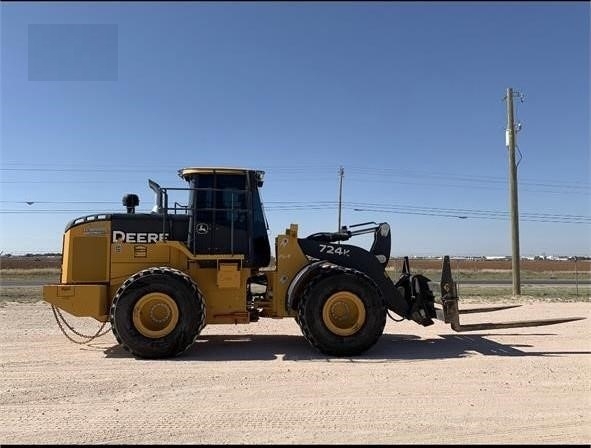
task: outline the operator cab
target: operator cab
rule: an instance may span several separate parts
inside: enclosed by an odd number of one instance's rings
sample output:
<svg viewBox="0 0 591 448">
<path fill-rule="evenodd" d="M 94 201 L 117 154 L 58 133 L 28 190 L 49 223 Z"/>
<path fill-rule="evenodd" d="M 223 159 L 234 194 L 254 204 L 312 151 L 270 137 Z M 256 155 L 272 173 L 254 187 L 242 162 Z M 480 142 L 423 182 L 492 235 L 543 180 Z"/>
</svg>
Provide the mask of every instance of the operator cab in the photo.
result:
<svg viewBox="0 0 591 448">
<path fill-rule="evenodd" d="M 244 254 L 244 265 L 254 268 L 267 267 L 270 262 L 270 246 L 267 232 L 268 228 L 259 191 L 263 184 L 264 171 L 232 168 L 186 168 L 179 170 L 179 176 L 189 183 L 189 197 L 188 208 L 189 220 L 187 246 L 195 254 Z"/>
</svg>

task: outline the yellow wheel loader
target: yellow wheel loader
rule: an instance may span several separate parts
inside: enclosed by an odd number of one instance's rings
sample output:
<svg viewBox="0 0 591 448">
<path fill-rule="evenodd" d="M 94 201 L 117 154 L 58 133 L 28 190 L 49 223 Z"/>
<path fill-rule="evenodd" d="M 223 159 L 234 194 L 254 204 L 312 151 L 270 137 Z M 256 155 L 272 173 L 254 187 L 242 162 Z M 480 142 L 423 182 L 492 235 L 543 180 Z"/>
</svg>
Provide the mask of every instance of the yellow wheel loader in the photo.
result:
<svg viewBox="0 0 591 448">
<path fill-rule="evenodd" d="M 178 175 L 189 184 L 184 188 L 165 188 L 150 179 L 147 184 L 155 193 L 156 201 L 151 213 L 135 213 L 140 200 L 134 193 L 123 196 L 124 213 L 96 214 L 81 217 L 68 223 L 63 238 L 63 254 L 60 283 L 43 286 L 43 299 L 61 314 L 60 309 L 74 316 L 85 316 L 110 324 L 117 341 L 133 355 L 143 358 L 161 358 L 177 356 L 189 348 L 207 324 L 248 324 L 263 318 L 294 318 L 307 341 L 322 353 L 333 356 L 356 356 L 371 348 L 381 336 L 390 313 L 424 326 L 432 325 L 437 317 L 458 331 L 546 325 L 575 320 L 579 318 L 468 325 L 460 325 L 458 300 L 448 257 L 444 257 L 441 282 L 437 284 L 422 275 L 411 275 L 407 257 L 399 280 L 392 281 L 385 269 L 390 258 L 391 236 L 388 223 L 364 223 L 342 228 L 339 232 L 321 232 L 299 238 L 297 225 L 293 224 L 275 239 L 275 266 L 271 267 L 271 251 L 266 220 L 259 190 L 263 185 L 264 171 L 247 169 L 190 167 L 180 170 Z M 344 242 L 363 233 L 373 233 L 373 244 L 369 250 Z M 187 205 L 169 204 L 172 191 L 188 193 Z M 510 307 L 465 310 L 471 312 L 493 311 Z"/>
</svg>

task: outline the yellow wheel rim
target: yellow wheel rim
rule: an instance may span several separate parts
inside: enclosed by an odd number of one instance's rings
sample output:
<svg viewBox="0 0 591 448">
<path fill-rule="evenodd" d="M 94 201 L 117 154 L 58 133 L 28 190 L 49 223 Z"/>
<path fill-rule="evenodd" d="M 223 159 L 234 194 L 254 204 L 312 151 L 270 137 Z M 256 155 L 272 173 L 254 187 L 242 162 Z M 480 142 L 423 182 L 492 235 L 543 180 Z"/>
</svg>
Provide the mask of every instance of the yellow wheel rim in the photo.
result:
<svg viewBox="0 0 591 448">
<path fill-rule="evenodd" d="M 143 335 L 149 338 L 158 338 L 163 337 L 171 333 L 178 323 L 179 315 L 179 311 L 176 302 L 169 296 L 163 293 L 156 292 L 150 293 L 142 297 L 135 305 L 133 311 L 133 322 L 136 329 Z"/>
<path fill-rule="evenodd" d="M 349 336 L 355 334 L 365 322 L 366 316 L 365 306 L 358 296 L 348 291 L 340 291 L 330 296 L 324 305 L 322 315 L 324 324 L 331 332 L 340 336 Z"/>
</svg>

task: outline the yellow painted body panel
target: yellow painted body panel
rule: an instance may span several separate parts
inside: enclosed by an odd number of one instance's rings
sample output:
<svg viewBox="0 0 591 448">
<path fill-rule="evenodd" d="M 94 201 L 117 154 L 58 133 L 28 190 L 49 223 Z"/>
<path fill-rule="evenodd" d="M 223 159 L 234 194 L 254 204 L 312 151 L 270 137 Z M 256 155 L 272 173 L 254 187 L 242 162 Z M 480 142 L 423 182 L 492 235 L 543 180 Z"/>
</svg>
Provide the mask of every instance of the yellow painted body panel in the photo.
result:
<svg viewBox="0 0 591 448">
<path fill-rule="evenodd" d="M 218 288 L 239 288 L 241 284 L 241 272 L 239 263 L 224 263 L 218 262 L 217 279 L 217 284 Z"/>
<path fill-rule="evenodd" d="M 278 318 L 290 316 L 295 316 L 295 312 L 286 309 L 285 303 L 287 290 L 291 282 L 300 269 L 310 262 L 302 251 L 297 241 L 297 234 L 298 226 L 292 223 L 290 227 L 284 234 L 276 236 L 276 269 L 266 274 L 269 280 L 269 293 L 271 294 L 272 300 L 270 308 L 265 310 L 265 316 Z"/>
<path fill-rule="evenodd" d="M 249 316 L 246 307 L 246 286 L 247 280 L 252 274 L 252 270 L 244 268 L 239 270 L 233 275 L 238 275 L 238 281 L 233 280 L 233 286 L 229 284 L 225 287 L 218 287 L 218 269 L 214 267 L 212 268 L 201 268 L 196 260 L 190 263 L 189 274 L 197 284 L 205 299 L 206 305 L 206 324 L 226 324 L 249 323 Z M 223 265 L 230 259 L 220 255 L 208 257 L 212 261 L 219 260 L 219 265 Z"/>
<path fill-rule="evenodd" d="M 204 297 L 206 305 L 206 324 L 225 324 L 250 323 L 250 317 L 247 308 L 247 280 L 259 271 L 241 266 L 244 256 L 228 254 L 204 255 L 193 255 L 181 241 L 161 241 L 145 244 L 118 242 L 110 243 L 111 225 L 109 221 L 83 222 L 64 233 L 61 285 L 46 285 L 43 289 L 43 299 L 74 315 L 92 317 L 100 321 L 107 320 L 112 299 L 123 282 L 137 272 L 150 267 L 170 267 L 186 273 L 194 280 Z M 268 280 L 267 297 L 262 302 L 261 317 L 281 318 L 296 315 L 293 311 L 286 309 L 285 298 L 290 283 L 298 271 L 309 262 L 297 243 L 297 225 L 293 224 L 286 232 L 276 237 L 276 270 L 264 271 Z"/>
<path fill-rule="evenodd" d="M 61 283 L 65 284 L 80 283 L 106 283 L 109 279 L 110 258 L 108 249 L 110 239 L 111 225 L 110 221 L 90 221 L 70 229 L 65 233 L 64 238 Z"/>
<path fill-rule="evenodd" d="M 86 317 L 92 317 L 102 322 L 108 321 L 109 300 L 107 297 L 107 285 L 45 285 L 43 288 L 43 297 L 45 301 L 75 316 Z"/>
<path fill-rule="evenodd" d="M 151 267 L 164 266 L 170 266 L 182 270 L 186 270 L 186 257 L 184 263 L 177 258 L 177 264 L 171 263 L 171 242 L 161 242 L 149 244 L 140 244 L 115 242 L 110 245 L 111 259 L 110 282 L 111 290 L 114 289 L 113 294 L 126 279 L 140 270 Z"/>
</svg>

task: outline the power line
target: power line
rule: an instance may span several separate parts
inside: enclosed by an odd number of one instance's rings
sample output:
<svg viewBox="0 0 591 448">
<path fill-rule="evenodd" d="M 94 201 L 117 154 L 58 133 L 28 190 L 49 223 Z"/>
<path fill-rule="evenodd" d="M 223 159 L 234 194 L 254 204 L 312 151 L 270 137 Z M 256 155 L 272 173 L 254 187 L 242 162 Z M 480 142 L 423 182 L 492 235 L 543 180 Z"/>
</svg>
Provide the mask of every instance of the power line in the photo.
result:
<svg viewBox="0 0 591 448">
<path fill-rule="evenodd" d="M 463 209 L 450 209 L 427 207 L 399 207 L 393 206 L 379 209 L 375 206 L 364 207 L 359 205 L 343 204 L 343 208 L 354 211 L 383 213 L 455 218 L 456 219 L 472 219 L 509 220 L 508 212 Z M 521 213 L 521 221 L 548 223 L 579 224 L 591 225 L 591 217 L 576 215 L 567 215 L 532 213 Z M 264 209 L 269 212 L 302 211 L 323 211 L 337 209 L 339 204 L 334 203 L 315 203 L 267 206 Z M 104 214 L 123 213 L 123 211 L 99 211 L 87 209 L 38 209 L 34 210 L 0 210 L 0 214 L 43 214 L 66 213 Z M 150 210 L 138 210 L 138 213 L 150 213 Z"/>
<path fill-rule="evenodd" d="M 459 187 L 465 188 L 467 183 L 472 188 L 479 188 L 496 190 L 503 189 L 504 185 L 499 181 L 495 180 L 473 179 L 464 179 L 460 177 L 450 176 L 442 176 L 438 178 L 437 176 L 412 176 L 404 175 L 385 178 L 387 179 L 374 176 L 362 177 L 355 177 L 353 174 L 352 181 L 357 182 L 395 183 L 408 184 L 422 186 L 428 186 L 433 185 Z M 568 184 L 536 182 L 520 182 L 520 185 L 535 187 L 543 187 L 547 188 L 569 190 L 568 193 L 582 193 L 587 194 L 591 193 L 591 186 L 583 184 Z M 406 178 L 410 177 L 416 181 L 412 182 L 407 180 L 400 180 L 400 178 Z M 461 183 L 445 183 L 448 181 L 456 181 Z M 536 189 L 530 191 L 544 191 Z M 434 181 L 425 181 L 426 178 Z M 545 190 L 549 192 L 555 192 L 552 190 Z"/>
<path fill-rule="evenodd" d="M 452 213 L 404 210 L 394 210 L 390 209 L 383 210 L 371 209 L 355 208 L 354 211 L 368 211 L 385 213 L 430 216 L 455 218 L 460 219 L 477 219 L 500 220 L 506 221 L 509 220 L 509 216 L 495 215 L 469 215 Z M 584 224 L 591 225 L 591 218 L 587 220 L 584 219 L 554 218 L 521 217 L 521 221 L 535 222 L 552 223 L 577 224 Z"/>
<path fill-rule="evenodd" d="M 478 209 L 454 208 L 432 207 L 409 205 L 390 205 L 371 203 L 356 202 L 346 203 L 353 207 L 374 207 L 368 210 L 384 211 L 400 209 L 407 209 L 450 213 L 457 214 L 467 213 L 474 214 L 499 215 L 508 216 L 510 212 L 504 211 Z M 526 212 L 521 215 L 533 217 L 559 217 L 585 219 L 591 220 L 591 216 L 578 215 L 545 213 L 535 212 Z"/>
<path fill-rule="evenodd" d="M 349 176 L 349 181 L 355 183 L 378 183 L 412 185 L 420 187 L 430 187 L 428 186 L 441 187 L 464 188 L 491 190 L 505 190 L 506 188 L 499 186 L 473 185 L 426 182 L 422 181 L 416 182 L 396 180 L 364 179 L 359 179 Z M 101 180 L 73 180 L 54 179 L 36 180 L 0 180 L 0 184 L 25 184 L 29 185 L 40 184 L 46 185 L 47 184 L 89 185 L 96 184 L 102 185 L 106 184 L 113 185 L 129 185 L 129 178 L 125 181 Z M 565 186 L 562 190 L 521 188 L 521 191 L 525 191 L 536 194 L 546 194 L 591 195 L 591 191 L 578 191 Z M 302 182 L 329 183 L 334 182 L 329 178 L 320 179 L 317 177 L 302 177 L 298 176 L 297 181 Z M 274 179 L 273 183 L 294 183 L 293 179 L 287 179 Z M 588 187 L 579 187 L 582 189 Z"/>
<path fill-rule="evenodd" d="M 349 209 L 360 208 L 366 208 L 366 211 L 392 211 L 400 209 L 403 210 L 416 210 L 442 212 L 457 214 L 467 213 L 472 214 L 497 215 L 508 216 L 508 211 L 499 211 L 487 209 L 453 208 L 419 206 L 415 204 L 393 204 L 358 202 L 343 202 L 341 205 Z M 266 209 L 283 210 L 299 210 L 313 207 L 318 208 L 335 208 L 339 205 L 334 201 L 265 201 Z M 27 200 L 2 200 L 0 203 L 13 204 L 26 204 L 29 206 L 39 204 L 120 204 L 120 201 L 71 201 L 67 200 L 61 201 Z M 522 216 L 545 218 L 551 217 L 556 218 L 581 219 L 586 220 L 591 219 L 591 217 L 583 215 L 533 212 L 522 212 Z M 33 211 L 35 209 L 24 209 L 23 212 Z M 78 210 L 71 210 L 76 212 L 85 210 L 76 209 Z"/>
<path fill-rule="evenodd" d="M 423 178 L 426 176 L 430 179 L 434 178 L 446 180 L 456 180 L 470 182 L 506 184 L 506 179 L 500 177 L 480 175 L 472 176 L 460 175 L 449 173 L 441 174 L 441 172 L 404 170 L 387 168 L 357 168 L 353 167 L 349 170 L 354 174 L 367 175 L 384 177 L 385 176 L 396 178 L 402 177 Z M 536 186 L 563 187 L 576 188 L 591 189 L 591 183 L 587 182 L 567 182 L 550 181 L 543 179 L 526 179 L 521 180 L 519 184 L 526 184 Z"/>
<path fill-rule="evenodd" d="M 6 200 L 0 200 L 0 203 L 25 204 L 29 205 L 38 204 L 121 204 L 117 201 L 45 201 L 41 200 L 37 201 L 37 200 L 33 201 L 27 200 L 14 200 L 10 201 Z"/>
<path fill-rule="evenodd" d="M 480 184 L 494 184 L 505 185 L 505 178 L 481 175 L 472 176 L 460 175 L 448 173 L 442 175 L 440 172 L 403 170 L 387 168 L 351 167 L 348 171 L 354 180 L 359 180 L 365 182 L 369 180 L 382 181 L 384 179 L 375 179 L 386 177 L 391 181 L 395 181 L 400 178 L 421 178 L 421 185 L 429 185 L 424 179 L 447 180 Z M 150 174 L 155 173 L 172 173 L 167 169 L 155 169 L 148 167 L 144 169 L 132 168 L 122 168 L 118 166 L 97 168 L 95 164 L 93 168 L 86 167 L 76 168 L 49 168 L 45 166 L 41 168 L 28 167 L 24 168 L 11 168 L 1 167 L 0 171 L 17 172 L 49 172 L 62 173 L 66 172 L 79 173 L 115 173 L 119 174 L 140 173 Z M 591 190 L 591 184 L 587 182 L 567 182 L 550 181 L 543 179 L 523 179 L 519 185 L 523 185 L 580 190 Z M 320 166 L 301 166 L 297 167 L 287 166 L 266 167 L 267 174 L 278 173 L 285 175 L 318 172 L 329 173 L 330 166 L 322 170 Z M 63 180 L 58 181 L 75 183 L 92 182 L 108 182 L 103 180 Z M 30 183 L 36 181 L 23 180 L 13 181 L 4 179 L 1 183 Z M 37 183 L 45 183 L 52 180 L 44 180 Z M 274 183 L 280 179 L 273 179 Z M 176 168 L 171 170 L 176 173 Z"/>
</svg>

